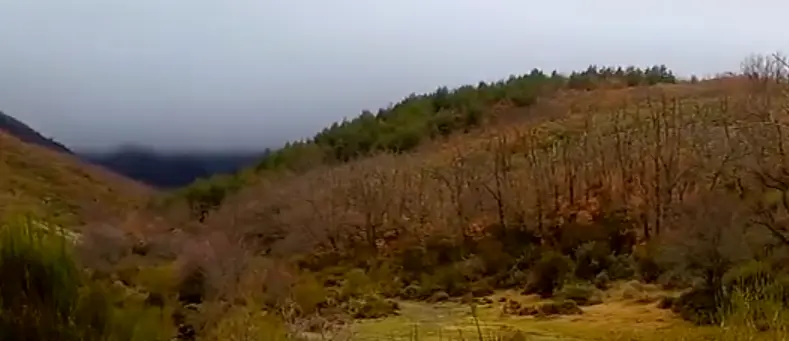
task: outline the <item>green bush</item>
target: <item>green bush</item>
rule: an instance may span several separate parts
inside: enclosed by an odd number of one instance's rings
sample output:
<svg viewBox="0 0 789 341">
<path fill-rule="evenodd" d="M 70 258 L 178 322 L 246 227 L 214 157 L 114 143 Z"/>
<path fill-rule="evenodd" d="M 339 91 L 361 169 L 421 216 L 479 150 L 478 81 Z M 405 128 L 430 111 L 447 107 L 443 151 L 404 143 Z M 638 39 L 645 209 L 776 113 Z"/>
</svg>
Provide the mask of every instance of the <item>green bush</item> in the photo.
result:
<svg viewBox="0 0 789 341">
<path fill-rule="evenodd" d="M 308 273 L 306 273 L 301 275 L 299 279 L 291 289 L 290 297 L 298 307 L 301 313 L 306 315 L 316 312 L 319 308 L 328 298 L 328 292 L 314 276 Z"/>
<path fill-rule="evenodd" d="M 424 298 L 423 295 L 424 291 L 422 287 L 416 284 L 410 284 L 401 290 L 400 297 L 413 300 L 417 299 Z"/>
<path fill-rule="evenodd" d="M 693 283 L 693 277 L 685 272 L 672 269 L 662 274 L 658 279 L 657 284 L 658 284 L 665 289 L 669 290 L 685 288 L 691 287 Z"/>
<path fill-rule="evenodd" d="M 575 301 L 566 299 L 562 300 L 556 300 L 539 304 L 537 309 L 538 311 L 538 315 L 543 315 L 547 316 L 554 315 L 578 315 L 583 313 L 583 312 Z"/>
<path fill-rule="evenodd" d="M 504 251 L 504 245 L 500 240 L 489 237 L 479 241 L 476 247 L 477 249 L 477 257 L 482 264 L 482 272 L 486 275 L 492 275 L 509 269 L 513 264 L 514 260 L 512 256 Z M 478 278 L 468 278 L 473 280 Z"/>
<path fill-rule="evenodd" d="M 113 340 L 144 341 L 170 340 L 173 330 L 165 307 L 151 307 L 145 303 L 146 296 L 133 297 L 128 295 L 128 290 L 112 290 L 106 283 L 89 281 L 72 257 L 71 245 L 60 235 L 50 230 L 39 229 L 26 222 L 0 225 L 0 275 L 3 279 L 0 289 L 0 340 L 33 340 L 96 341 Z"/>
<path fill-rule="evenodd" d="M 354 298 L 348 302 L 348 310 L 352 317 L 359 319 L 370 319 L 384 317 L 391 315 L 396 314 L 398 310 L 398 306 L 395 302 L 381 298 L 380 296 L 374 295 L 365 295 L 364 297 Z"/>
<path fill-rule="evenodd" d="M 603 271 L 596 276 L 595 277 L 592 283 L 597 288 L 601 290 L 603 290 L 607 289 L 610 285 L 611 279 L 607 271 Z"/>
<path fill-rule="evenodd" d="M 356 268 L 348 272 L 345 276 L 341 289 L 341 294 L 344 299 L 352 297 L 357 297 L 370 292 L 374 290 L 374 286 L 372 280 L 363 269 Z"/>
<path fill-rule="evenodd" d="M 515 270 L 501 273 L 494 277 L 495 282 L 494 282 L 497 288 L 509 288 L 522 286 L 528 283 L 529 277 L 529 272 L 517 269 Z"/>
<path fill-rule="evenodd" d="M 489 280 L 483 279 L 471 284 L 470 289 L 471 287 L 471 293 L 473 297 L 482 297 L 491 295 L 495 292 Z"/>
<path fill-rule="evenodd" d="M 582 244 L 578 247 L 574 254 L 575 265 L 574 274 L 576 278 L 587 280 L 592 280 L 600 273 L 608 269 L 611 258 L 609 247 L 604 243 L 593 241 Z"/>
<path fill-rule="evenodd" d="M 529 281 L 526 288 L 525 293 L 530 294 L 535 293 L 543 297 L 549 297 L 553 295 L 555 291 L 561 287 L 573 267 L 572 261 L 567 257 L 555 251 L 550 250 L 543 253 L 542 257 L 536 262 L 531 270 Z"/>
<path fill-rule="evenodd" d="M 728 271 L 723 277 L 722 310 L 723 318 L 729 321 L 735 320 L 740 323 L 745 323 L 751 325 L 757 325 L 762 328 L 784 327 L 775 325 L 774 320 L 779 317 L 784 320 L 788 318 L 786 311 L 787 304 L 789 300 L 789 281 L 785 274 L 779 273 L 768 264 L 760 261 L 750 261 Z"/>
<path fill-rule="evenodd" d="M 725 273 L 722 279 L 723 283 L 723 290 L 725 294 L 730 295 L 737 291 L 744 292 L 751 294 L 768 294 L 764 289 L 771 286 L 775 281 L 775 276 L 769 265 L 763 262 L 757 261 L 752 261 L 733 268 Z"/>
<path fill-rule="evenodd" d="M 686 292 L 682 294 L 674 300 L 672 310 L 686 320 L 700 325 L 705 324 L 710 324 L 719 321 L 719 309 L 716 297 L 717 291 L 711 288 L 699 287 Z"/>
<path fill-rule="evenodd" d="M 26 222 L 0 225 L 0 274 L 2 281 L 0 288 L 0 340 L 78 340 L 80 331 L 73 324 L 76 311 L 79 301 L 79 291 L 81 284 L 80 271 L 73 260 L 69 245 L 64 239 L 54 233 L 36 229 Z"/>
<path fill-rule="evenodd" d="M 436 291 L 444 291 L 448 294 L 453 297 L 463 296 L 471 291 L 471 286 L 470 284 L 463 275 L 461 267 L 456 265 L 451 265 L 438 268 L 435 272 L 430 275 L 423 275 L 422 289 L 429 290 L 429 295 L 426 291 L 426 297 Z"/>
<path fill-rule="evenodd" d="M 608 265 L 607 274 L 611 280 L 620 280 L 631 279 L 635 277 L 636 273 L 636 267 L 632 255 L 626 255 L 622 255 L 610 256 L 609 267 Z"/>
<path fill-rule="evenodd" d="M 391 263 L 381 262 L 383 263 L 378 264 L 370 270 L 368 275 L 372 282 L 374 282 L 376 292 L 377 292 L 384 296 L 389 298 L 396 297 L 401 291 L 403 287 L 402 279 L 391 266 Z"/>
<path fill-rule="evenodd" d="M 218 320 L 215 324 L 202 333 L 200 340 L 209 341 L 225 341 L 248 340 L 275 341 L 292 341 L 286 323 L 280 317 L 275 314 L 267 313 L 262 307 L 242 305 L 233 305 Z"/>
<path fill-rule="evenodd" d="M 646 246 L 636 250 L 634 255 L 637 273 L 641 280 L 647 283 L 655 283 L 665 271 L 665 270 L 657 260 L 655 248 L 651 243 Z"/>
<path fill-rule="evenodd" d="M 602 303 L 602 293 L 594 286 L 588 283 L 578 282 L 570 283 L 563 286 L 557 293 L 557 297 L 574 301 L 581 306 L 594 305 Z"/>
</svg>

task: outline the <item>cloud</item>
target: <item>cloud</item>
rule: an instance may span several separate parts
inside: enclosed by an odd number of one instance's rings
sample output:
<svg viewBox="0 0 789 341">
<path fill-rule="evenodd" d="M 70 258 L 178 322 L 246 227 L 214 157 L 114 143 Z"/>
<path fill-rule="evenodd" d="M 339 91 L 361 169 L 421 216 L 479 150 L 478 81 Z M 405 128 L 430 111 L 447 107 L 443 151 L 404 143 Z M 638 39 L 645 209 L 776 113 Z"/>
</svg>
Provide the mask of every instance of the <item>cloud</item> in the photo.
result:
<svg viewBox="0 0 789 341">
<path fill-rule="evenodd" d="M 412 92 L 430 91 L 440 85 L 456 85 L 500 78 L 538 68 L 570 70 L 593 64 L 666 64 L 682 74 L 703 74 L 735 69 L 746 54 L 784 49 L 784 40 L 776 25 L 789 10 L 789 4 L 764 0 L 744 1 L 688 0 L 684 1 L 558 0 L 543 2 L 495 0 L 368 1 L 244 0 L 229 1 L 187 0 L 117 0 L 29 0 L 0 3 L 0 108 L 74 148 L 101 148 L 127 143 L 145 144 L 167 149 L 193 149 L 260 148 L 314 133 L 330 122 L 396 101 Z"/>
</svg>

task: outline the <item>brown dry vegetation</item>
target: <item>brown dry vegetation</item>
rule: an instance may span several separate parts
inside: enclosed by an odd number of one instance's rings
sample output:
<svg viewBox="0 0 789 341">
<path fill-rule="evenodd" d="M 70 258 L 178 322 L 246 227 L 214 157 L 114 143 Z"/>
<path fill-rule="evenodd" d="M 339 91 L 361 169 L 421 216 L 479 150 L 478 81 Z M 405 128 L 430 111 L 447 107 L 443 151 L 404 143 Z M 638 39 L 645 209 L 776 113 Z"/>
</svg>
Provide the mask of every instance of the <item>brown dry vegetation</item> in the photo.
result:
<svg viewBox="0 0 789 341">
<path fill-rule="evenodd" d="M 403 301 L 469 303 L 476 322 L 477 304 L 492 307 L 491 294 L 507 289 L 517 297 L 534 297 L 543 303 L 508 315 L 586 315 L 590 327 L 598 328 L 613 316 L 632 324 L 632 312 L 647 311 L 638 316 L 681 317 L 699 324 L 729 323 L 734 315 L 749 332 L 771 330 L 786 336 L 786 325 L 771 317 L 783 317 L 789 298 L 789 270 L 785 265 L 789 243 L 789 156 L 785 146 L 789 86 L 781 59 L 751 59 L 743 75 L 685 84 L 634 87 L 608 86 L 586 91 L 564 90 L 547 95 L 528 107 L 513 107 L 499 101 L 483 127 L 418 145 L 409 153 L 382 153 L 344 163 L 312 163 L 297 173 L 274 169 L 247 175 L 245 186 L 210 209 L 173 205 L 162 225 L 170 229 L 152 229 L 146 213 L 137 215 L 120 228 L 137 234 L 90 233 L 80 247 L 82 264 L 92 268 L 83 280 L 124 292 L 110 306 L 123 311 L 129 302 L 144 306 L 139 324 L 167 328 L 154 339 L 211 340 L 265 340 L 315 337 L 338 338 L 352 321 L 386 318 L 397 314 Z M 17 202 L 29 204 L 53 193 L 70 204 L 76 214 L 92 214 L 96 200 L 110 209 L 128 210 L 145 193 L 130 190 L 130 196 L 91 183 L 92 176 L 56 155 L 42 165 L 28 149 L 0 136 L 5 167 L 14 167 L 9 189 L 28 188 Z M 622 300 L 650 306 L 647 310 L 610 302 L 611 285 L 619 280 L 631 280 L 621 291 Z M 655 283 L 682 295 L 659 297 L 640 283 Z M 42 184 L 28 184 L 41 171 Z M 644 326 L 663 325 L 662 321 L 648 321 Z M 765 301 L 774 306 L 750 304 Z"/>
<path fill-rule="evenodd" d="M 756 120 L 758 99 L 744 91 L 750 84 L 734 79 L 713 81 L 696 86 L 686 85 L 661 86 L 634 90 L 606 90 L 570 96 L 531 109 L 544 115 L 517 125 L 512 123 L 424 148 L 422 153 L 406 155 L 381 155 L 346 165 L 316 169 L 299 176 L 282 176 L 262 179 L 258 185 L 246 188 L 209 219 L 208 225 L 223 226 L 230 220 L 237 229 L 282 228 L 330 248 L 333 242 L 356 243 L 370 246 L 375 254 L 386 252 L 395 239 L 411 235 L 421 238 L 429 234 L 449 231 L 469 236 L 495 224 L 506 226 L 530 222 L 542 233 L 567 220 L 572 213 L 592 217 L 602 211 L 624 210 L 631 219 L 637 221 L 644 238 L 670 228 L 669 212 L 698 199 L 701 193 L 715 190 L 734 180 L 738 168 L 765 163 L 764 159 L 779 155 L 754 155 L 745 151 L 760 142 L 767 148 L 773 147 L 769 139 L 775 132 L 773 127 Z"/>
<path fill-rule="evenodd" d="M 115 220 L 144 206 L 153 191 L 142 185 L 94 166 L 88 165 L 76 160 L 72 156 L 54 152 L 42 147 L 26 144 L 0 131 L 0 215 L 11 213 L 29 213 L 60 221 L 65 225 L 78 227 L 86 223 Z"/>
<path fill-rule="evenodd" d="M 418 154 L 381 154 L 348 164 L 316 168 L 299 175 L 269 174 L 228 200 L 204 222 L 208 229 L 229 231 L 250 244 L 246 246 L 280 260 L 298 260 L 299 271 L 314 272 L 321 282 L 342 283 L 346 271 L 365 272 L 378 294 L 391 297 L 435 299 L 435 295 L 460 296 L 515 286 L 551 297 L 568 279 L 597 280 L 596 276 L 636 276 L 641 280 L 688 288 L 696 280 L 714 291 L 722 286 L 725 273 L 743 261 L 757 258 L 774 265 L 786 250 L 783 197 L 786 192 L 785 111 L 786 99 L 783 80 L 763 73 L 756 77 L 729 77 L 693 84 L 661 85 L 628 89 L 605 89 L 588 92 L 563 92 L 528 109 L 534 116 L 500 115 L 498 122 L 474 133 L 419 147 Z M 599 246 L 606 265 L 584 270 L 580 250 L 587 246 L 594 254 Z M 634 269 L 619 275 L 610 274 L 617 259 Z M 541 280 L 541 269 L 547 270 L 552 279 Z M 713 291 L 708 298 L 717 301 L 720 295 Z"/>
</svg>

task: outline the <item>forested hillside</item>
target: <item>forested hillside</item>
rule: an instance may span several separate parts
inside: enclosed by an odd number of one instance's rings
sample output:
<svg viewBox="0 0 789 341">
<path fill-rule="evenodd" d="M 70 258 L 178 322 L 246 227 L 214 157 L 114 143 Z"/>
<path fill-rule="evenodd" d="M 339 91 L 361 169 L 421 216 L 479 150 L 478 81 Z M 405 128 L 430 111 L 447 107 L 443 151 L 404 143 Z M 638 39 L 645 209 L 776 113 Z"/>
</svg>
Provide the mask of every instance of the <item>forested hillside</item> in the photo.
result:
<svg viewBox="0 0 789 341">
<path fill-rule="evenodd" d="M 9 282 L 0 287 L 0 338 L 21 335 L 28 340 L 384 340 L 782 340 L 789 332 L 789 203 L 789 156 L 786 151 L 789 96 L 789 63 L 779 55 L 747 59 L 743 72 L 710 79 L 677 80 L 666 67 L 637 68 L 595 67 L 566 75 L 536 71 L 491 84 L 481 84 L 411 96 L 390 107 L 330 126 L 311 138 L 268 153 L 253 169 L 201 181 L 158 198 L 130 223 L 104 234 L 87 234 L 75 245 L 66 245 L 54 234 L 34 234 L 30 224 L 4 225 L 0 235 L 0 274 Z M 30 169 L 19 165 L 29 153 L 15 153 L 9 169 Z M 58 183 L 43 176 L 42 183 Z"/>
<path fill-rule="evenodd" d="M 267 152 L 255 168 L 255 172 L 302 172 L 324 165 L 334 165 L 385 152 L 398 154 L 410 152 L 433 141 L 441 141 L 458 134 L 469 134 L 477 131 L 481 128 L 529 118 L 541 114 L 528 109 L 541 102 L 550 102 L 558 96 L 565 96 L 569 93 L 591 91 L 595 89 L 619 89 L 662 84 L 672 84 L 679 81 L 665 65 L 644 68 L 630 67 L 605 67 L 591 66 L 581 72 L 572 72 L 568 75 L 555 71 L 548 73 L 535 69 L 527 74 L 517 75 L 489 84 L 482 82 L 453 89 L 441 87 L 429 94 L 411 94 L 390 107 L 378 109 L 375 114 L 369 110 L 364 110 L 356 118 L 335 123 L 319 132 L 312 139 L 288 142 L 284 148 Z M 209 210 L 219 205 L 227 194 L 240 187 L 250 177 L 234 177 L 220 176 L 210 180 L 201 180 L 179 191 L 197 215 L 202 216 Z"/>
<path fill-rule="evenodd" d="M 466 133 L 495 119 L 513 109 L 534 106 L 538 101 L 549 99 L 559 91 L 565 90 L 589 91 L 595 89 L 632 87 L 665 83 L 676 83 L 677 79 L 667 67 L 662 65 L 645 68 L 629 67 L 604 67 L 590 66 L 587 70 L 564 75 L 556 71 L 549 73 L 536 69 L 527 74 L 510 77 L 490 84 L 482 82 L 476 85 L 468 85 L 453 89 L 442 87 L 431 93 L 410 95 L 390 107 L 378 109 L 375 113 L 366 109 L 354 119 L 336 123 L 320 132 L 308 141 L 296 141 L 264 158 L 259 165 L 259 169 L 282 167 L 293 169 L 303 169 L 311 164 L 343 162 L 383 151 L 400 153 L 411 151 L 424 142 L 442 138 L 455 133 Z"/>
</svg>

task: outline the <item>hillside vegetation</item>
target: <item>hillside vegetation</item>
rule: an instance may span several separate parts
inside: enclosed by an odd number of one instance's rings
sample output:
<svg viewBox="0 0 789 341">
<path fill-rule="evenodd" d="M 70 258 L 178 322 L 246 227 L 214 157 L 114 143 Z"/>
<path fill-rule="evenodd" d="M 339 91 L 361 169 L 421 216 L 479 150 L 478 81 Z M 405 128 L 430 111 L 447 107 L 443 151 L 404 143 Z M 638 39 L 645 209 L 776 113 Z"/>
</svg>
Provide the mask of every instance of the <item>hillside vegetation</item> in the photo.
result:
<svg viewBox="0 0 789 341">
<path fill-rule="evenodd" d="M 60 153 L 41 146 L 25 143 L 18 139 L 0 131 L 0 217 L 12 214 L 30 214 L 51 219 L 64 224 L 77 227 L 90 222 L 103 222 L 109 218 L 122 217 L 145 204 L 152 193 L 149 189 L 139 184 L 96 167 L 84 164 L 70 154 Z"/>
<path fill-rule="evenodd" d="M 308 277 L 291 283 L 292 312 L 285 320 L 337 314 L 336 308 L 358 318 L 387 316 L 398 309 L 389 307 L 388 299 L 441 301 L 454 298 L 485 297 L 501 289 L 552 299 L 560 308 L 569 299 L 579 305 L 599 304 L 599 299 L 591 299 L 618 281 L 637 280 L 670 289 L 665 299 L 643 297 L 645 304 L 659 300 L 679 317 L 700 325 L 726 321 L 742 295 L 759 300 L 783 301 L 788 289 L 781 259 L 786 255 L 787 238 L 782 198 L 786 192 L 783 113 L 785 80 L 781 61 L 767 58 L 751 61 L 751 69 L 742 75 L 695 82 L 627 88 L 604 83 L 590 90 L 556 89 L 538 98 L 529 106 L 533 119 L 515 119 L 507 115 L 516 110 L 513 106 L 498 112 L 499 122 L 412 148 L 416 153 L 384 148 L 369 157 L 328 159 L 347 144 L 324 144 L 325 132 L 312 141 L 297 143 L 264 161 L 261 168 L 274 167 L 277 155 L 300 152 L 323 159 L 302 168 L 289 167 L 290 172 L 266 172 L 220 203 L 217 211 L 202 217 L 210 230 L 220 230 L 246 242 L 246 247 L 289 264 L 284 271 Z M 508 309 L 505 301 L 504 312 L 515 316 L 541 314 L 539 308 Z M 365 136 L 364 115 L 356 121 L 358 136 Z M 332 152 L 311 154 L 307 150 Z"/>
<path fill-rule="evenodd" d="M 789 67 L 781 57 L 753 57 L 740 75 L 679 83 L 664 66 L 643 70 L 593 67 L 569 76 L 539 72 L 501 82 L 413 96 L 375 115 L 367 113 L 267 155 L 256 168 L 237 175 L 201 181 L 172 195 L 166 205 L 151 205 L 173 225 L 164 233 L 141 235 L 87 236 L 74 253 L 55 235 L 33 233 L 25 223 L 6 224 L 0 237 L 0 276 L 13 279 L 14 290 L 0 291 L 0 330 L 12 330 L 23 339 L 168 340 L 458 339 L 463 340 L 778 340 L 789 336 L 789 275 L 788 260 L 789 164 L 785 143 L 789 82 Z"/>
<path fill-rule="evenodd" d="M 435 92 L 424 94 L 412 94 L 393 105 L 379 109 L 375 114 L 365 109 L 356 118 L 335 123 L 319 132 L 311 139 L 286 143 L 284 148 L 267 152 L 254 169 L 241 172 L 231 178 L 225 175 L 200 180 L 178 192 L 185 199 L 197 216 L 201 217 L 220 204 L 226 195 L 233 192 L 250 178 L 244 174 L 294 173 L 299 174 L 317 167 L 340 164 L 381 153 L 403 154 L 459 134 L 473 134 L 482 128 L 506 124 L 543 115 L 548 105 L 534 111 L 534 105 L 550 102 L 557 96 L 597 89 L 619 89 L 678 82 L 676 78 L 666 66 L 661 65 L 646 68 L 628 67 L 602 67 L 592 66 L 581 72 L 576 72 L 566 75 L 554 71 L 549 74 L 535 68 L 527 74 L 510 77 L 490 84 L 483 82 L 451 89 L 440 87 Z"/>
<path fill-rule="evenodd" d="M 45 137 L 35 130 L 18 120 L 0 111 L 0 130 L 25 142 L 41 146 L 60 152 L 69 154 L 72 152 L 63 145 L 51 139 Z"/>
</svg>

